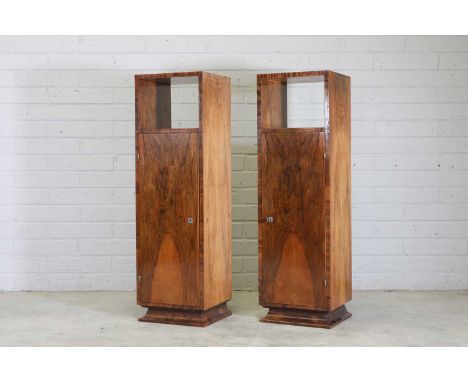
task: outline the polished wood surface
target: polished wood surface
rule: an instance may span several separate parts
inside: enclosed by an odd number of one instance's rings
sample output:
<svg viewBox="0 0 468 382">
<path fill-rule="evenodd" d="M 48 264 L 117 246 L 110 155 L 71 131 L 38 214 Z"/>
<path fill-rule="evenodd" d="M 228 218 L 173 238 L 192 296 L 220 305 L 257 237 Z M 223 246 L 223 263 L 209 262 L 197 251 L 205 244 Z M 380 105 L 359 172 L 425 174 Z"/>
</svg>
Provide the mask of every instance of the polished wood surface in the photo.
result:
<svg viewBox="0 0 468 382">
<path fill-rule="evenodd" d="M 159 129 L 171 129 L 171 100 L 170 79 L 164 78 L 157 81 L 139 80 L 136 89 L 138 93 L 137 96 L 139 101 L 138 114 L 138 119 L 140 123 L 140 133 L 152 133 Z"/>
<path fill-rule="evenodd" d="M 329 250 L 330 266 L 330 278 L 331 294 L 330 309 L 336 309 L 351 299 L 352 290 L 351 239 L 351 141 L 351 135 L 350 78 L 336 73 L 330 73 L 328 79 L 329 106 L 330 112 L 329 146 L 330 202 L 330 246 Z"/>
<path fill-rule="evenodd" d="M 288 72 L 268 73 L 258 74 L 257 77 L 258 80 L 261 81 L 265 79 L 272 80 L 282 81 L 284 82 L 288 79 L 295 79 L 307 77 L 315 77 L 322 76 L 327 77 L 333 71 L 323 70 L 315 71 L 292 72 Z"/>
<path fill-rule="evenodd" d="M 264 102 L 261 103 L 261 113 L 260 113 L 262 120 L 261 122 L 265 129 L 284 128 L 287 124 L 287 111 L 286 107 L 287 97 L 287 84 L 281 79 L 267 79 L 259 81 L 260 92 L 264 95 L 263 98 Z"/>
<path fill-rule="evenodd" d="M 230 79 L 203 72 L 185 72 L 180 73 L 145 74 L 135 76 L 136 126 L 136 199 L 137 275 L 137 303 L 150 308 L 142 321 L 204 326 L 230 315 L 226 303 L 231 297 L 231 192 L 230 117 Z M 199 85 L 199 129 L 171 129 L 170 84 L 174 77 L 179 81 L 196 81 Z"/>
<path fill-rule="evenodd" d="M 326 329 L 330 329 L 337 325 L 351 316 L 344 305 L 332 311 L 305 310 L 295 309 L 270 308 L 266 316 L 260 319 L 261 322 L 281 324 L 286 324 L 298 326 L 306 326 Z"/>
<path fill-rule="evenodd" d="M 258 165 L 259 223 L 259 280 L 260 302 L 264 307 L 270 308 L 270 313 L 262 321 L 302 325 L 305 319 L 308 326 L 330 327 L 323 319 L 317 319 L 318 312 L 339 314 L 339 322 L 350 316 L 343 305 L 351 299 L 351 220 L 350 115 L 350 78 L 330 71 L 301 72 L 261 74 L 257 76 Z M 308 82 L 307 77 L 323 77 L 324 82 L 326 119 L 324 126 L 315 128 L 288 128 L 287 123 L 284 119 L 287 114 L 287 102 L 282 98 L 286 92 L 284 88 L 288 82 Z M 273 206 L 282 206 L 281 217 L 273 217 L 272 224 L 266 221 Z M 304 171 L 309 160 L 309 166 L 319 166 L 323 170 L 320 174 Z M 280 136 L 291 140 L 290 144 L 280 142 Z M 280 231 L 287 232 L 285 219 L 291 227 L 287 234 Z M 312 198 L 302 206 L 298 201 Z M 322 137 L 315 140 L 310 137 Z M 283 226 L 280 230 L 278 222 Z"/>
<path fill-rule="evenodd" d="M 199 306 L 201 299 L 199 292 L 198 209 L 198 133 L 168 134 L 140 134 L 140 141 L 140 217 L 140 259 L 138 273 L 141 277 L 138 283 L 138 290 L 142 304 L 146 306 L 181 306 L 194 307 Z M 187 223 L 190 217 L 194 223 Z"/>
<path fill-rule="evenodd" d="M 269 302 L 269 306 L 284 306 L 315 309 L 327 309 L 327 291 L 324 286 L 325 274 L 325 234 L 323 222 L 324 218 L 324 182 L 323 131 L 297 132 L 293 129 L 288 129 L 286 133 L 272 133 L 267 130 L 261 134 L 262 145 L 262 204 L 263 216 L 261 224 L 263 248 L 263 283 L 262 288 L 264 300 Z M 265 221 L 267 217 L 272 217 L 272 222 Z"/>
<path fill-rule="evenodd" d="M 149 308 L 145 316 L 139 318 L 139 321 L 146 322 L 169 324 L 193 326 L 204 327 L 229 316 L 233 313 L 228 308 L 226 302 L 206 310 L 169 309 L 167 308 L 155 307 Z"/>
<path fill-rule="evenodd" d="M 153 131 L 156 127 L 156 83 L 152 81 L 139 80 L 135 82 L 136 103 L 138 106 L 136 109 L 136 118 L 139 122 L 139 132 Z"/>
<path fill-rule="evenodd" d="M 202 133 L 203 159 L 201 165 L 203 169 L 203 184 L 202 188 L 203 219 L 202 223 L 203 235 L 203 252 L 204 303 L 203 307 L 206 309 L 232 298 L 232 265 L 231 198 L 231 95 L 230 78 L 204 73 L 202 79 L 203 104 L 202 109 Z"/>
<path fill-rule="evenodd" d="M 170 81 L 166 79 L 161 79 L 156 82 L 156 129 L 171 128 L 171 88 Z"/>
</svg>

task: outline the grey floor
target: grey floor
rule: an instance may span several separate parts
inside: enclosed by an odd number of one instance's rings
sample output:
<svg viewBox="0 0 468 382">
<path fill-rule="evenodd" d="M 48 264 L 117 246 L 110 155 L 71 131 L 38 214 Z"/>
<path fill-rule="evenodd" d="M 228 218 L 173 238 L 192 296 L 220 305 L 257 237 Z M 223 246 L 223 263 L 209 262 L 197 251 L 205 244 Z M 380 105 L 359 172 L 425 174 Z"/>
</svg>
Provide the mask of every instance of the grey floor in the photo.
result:
<svg viewBox="0 0 468 382">
<path fill-rule="evenodd" d="M 135 292 L 0 292 L 0 346 L 7 346 L 468 346 L 468 291 L 395 292 L 373 291 L 355 291 L 351 302 L 347 306 L 354 316 L 331 330 L 261 323 L 257 320 L 267 311 L 258 306 L 258 294 L 254 292 L 235 292 L 229 306 L 233 312 L 232 316 L 206 328 L 200 328 L 137 322 L 137 318 L 146 311 L 135 304 Z"/>
</svg>

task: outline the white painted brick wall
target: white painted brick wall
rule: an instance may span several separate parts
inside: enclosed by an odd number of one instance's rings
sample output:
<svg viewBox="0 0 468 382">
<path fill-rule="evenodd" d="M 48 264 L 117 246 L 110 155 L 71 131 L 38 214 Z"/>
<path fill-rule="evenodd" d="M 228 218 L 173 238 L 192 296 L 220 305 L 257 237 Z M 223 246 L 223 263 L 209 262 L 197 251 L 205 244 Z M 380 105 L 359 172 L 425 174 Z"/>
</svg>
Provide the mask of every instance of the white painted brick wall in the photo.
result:
<svg viewBox="0 0 468 382">
<path fill-rule="evenodd" d="M 232 78 L 233 209 L 233 280 L 235 289 L 257 289 L 256 76 L 257 72 L 329 69 L 352 76 L 353 228 L 353 251 L 354 287 L 360 289 L 441 289 L 468 288 L 468 38 L 444 36 L 348 37 L 325 36 L 315 37 L 194 37 L 111 37 L 52 37 L 4 36 L 0 41 L 0 290 L 134 289 L 134 108 L 133 77 L 134 73 L 197 70 L 215 71 Z M 180 119 L 186 121 L 193 108 L 192 101 L 181 96 Z"/>
</svg>

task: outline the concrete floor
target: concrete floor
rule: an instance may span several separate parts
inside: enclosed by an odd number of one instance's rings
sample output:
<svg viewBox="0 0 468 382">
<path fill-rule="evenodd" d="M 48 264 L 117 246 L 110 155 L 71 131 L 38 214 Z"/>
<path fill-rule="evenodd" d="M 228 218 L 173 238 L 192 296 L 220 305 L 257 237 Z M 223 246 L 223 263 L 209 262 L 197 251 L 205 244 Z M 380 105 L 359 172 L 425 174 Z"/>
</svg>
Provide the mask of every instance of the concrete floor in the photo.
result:
<svg viewBox="0 0 468 382">
<path fill-rule="evenodd" d="M 267 311 L 258 306 L 258 294 L 254 292 L 235 292 L 229 305 L 234 315 L 206 328 L 200 328 L 137 322 L 137 318 L 146 311 L 135 304 L 135 292 L 0 292 L 0 346 L 7 346 L 468 346 L 468 291 L 395 292 L 375 291 L 355 291 L 353 300 L 347 306 L 354 316 L 331 330 L 261 323 L 257 320 Z"/>
</svg>

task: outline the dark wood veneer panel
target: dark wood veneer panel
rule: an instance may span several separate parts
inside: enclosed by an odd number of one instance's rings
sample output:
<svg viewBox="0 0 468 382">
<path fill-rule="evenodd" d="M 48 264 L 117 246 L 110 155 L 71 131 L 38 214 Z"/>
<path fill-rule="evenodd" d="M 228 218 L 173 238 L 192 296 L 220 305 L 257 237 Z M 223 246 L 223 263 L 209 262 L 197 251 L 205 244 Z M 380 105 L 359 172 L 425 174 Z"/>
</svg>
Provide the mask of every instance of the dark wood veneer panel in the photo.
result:
<svg viewBox="0 0 468 382">
<path fill-rule="evenodd" d="M 307 307 L 311 309 L 327 309 L 327 295 L 323 283 L 325 279 L 325 232 L 323 223 L 324 215 L 324 181 L 323 132 L 299 132 L 292 128 L 288 134 L 271 134 L 267 132 L 262 133 L 262 202 L 263 216 L 260 223 L 262 232 L 263 250 L 263 287 L 264 299 L 274 306 Z M 271 217 L 273 221 L 267 222 L 265 217 Z"/>
<path fill-rule="evenodd" d="M 207 326 L 231 315 L 232 313 L 228 308 L 226 303 L 221 304 L 204 311 L 197 310 L 179 309 L 155 307 L 149 308 L 145 316 L 141 317 L 138 321 L 157 323 L 203 327 Z"/>
<path fill-rule="evenodd" d="M 171 88 L 170 81 L 164 79 L 156 82 L 156 129 L 167 128 L 172 128 L 171 117 Z"/>
<path fill-rule="evenodd" d="M 350 312 L 349 314 L 344 304 L 335 310 L 331 311 L 317 311 L 294 309 L 270 308 L 266 316 L 261 319 L 261 322 L 280 324 L 286 324 L 298 326 L 303 326 L 327 329 L 330 329 L 352 316 Z"/>
<path fill-rule="evenodd" d="M 141 302 L 146 306 L 185 306 L 194 307 L 200 305 L 199 286 L 198 219 L 198 133 L 187 133 L 183 134 L 141 134 L 140 139 L 140 182 L 139 186 L 140 198 L 139 208 L 140 228 L 140 257 L 138 273 L 141 277 L 138 290 Z M 188 223 L 188 218 L 192 218 L 192 224 Z"/>
</svg>

